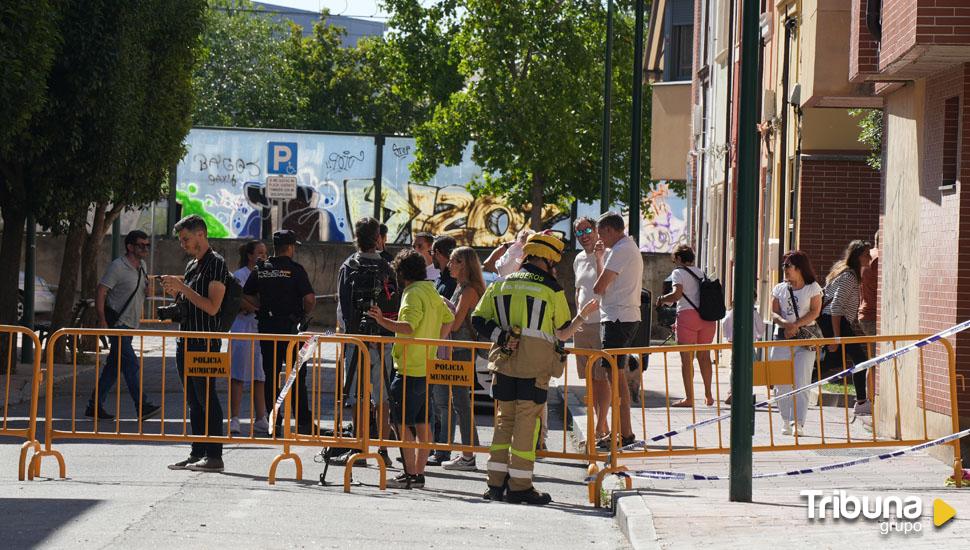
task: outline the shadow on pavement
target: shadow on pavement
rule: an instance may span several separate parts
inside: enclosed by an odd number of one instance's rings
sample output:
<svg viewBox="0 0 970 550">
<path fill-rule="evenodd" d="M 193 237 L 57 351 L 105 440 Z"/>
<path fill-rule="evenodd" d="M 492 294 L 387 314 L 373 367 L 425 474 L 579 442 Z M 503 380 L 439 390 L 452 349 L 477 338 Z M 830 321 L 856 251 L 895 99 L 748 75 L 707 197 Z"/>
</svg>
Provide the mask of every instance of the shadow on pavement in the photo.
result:
<svg viewBox="0 0 970 550">
<path fill-rule="evenodd" d="M 102 501 L 91 499 L 36 499 L 0 498 L 0 517 L 4 518 L 0 526 L 0 538 L 4 547 L 11 548 L 28 548 L 41 546 L 45 540 L 63 526 L 69 524 L 78 517 L 86 513 Z"/>
</svg>

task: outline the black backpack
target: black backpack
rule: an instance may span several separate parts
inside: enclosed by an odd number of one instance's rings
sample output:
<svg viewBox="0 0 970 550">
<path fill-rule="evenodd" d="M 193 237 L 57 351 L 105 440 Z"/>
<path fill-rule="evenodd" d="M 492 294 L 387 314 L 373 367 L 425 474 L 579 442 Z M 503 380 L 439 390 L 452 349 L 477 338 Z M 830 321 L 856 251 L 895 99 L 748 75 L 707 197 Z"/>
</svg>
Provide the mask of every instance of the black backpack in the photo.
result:
<svg viewBox="0 0 970 550">
<path fill-rule="evenodd" d="M 230 272 L 224 283 L 226 288 L 224 297 L 218 314 L 219 320 L 219 331 L 224 332 L 229 332 L 241 308 L 241 304 L 243 296 L 243 287 L 235 276 Z"/>
<path fill-rule="evenodd" d="M 686 271 L 699 282 L 699 304 L 695 304 L 685 295 L 683 296 L 687 301 L 698 313 L 701 318 L 706 321 L 718 321 L 724 318 L 726 314 L 726 309 L 724 301 L 724 293 L 721 283 L 716 279 L 709 279 L 706 274 L 702 277 L 698 277 L 690 268 L 678 268 Z"/>
<path fill-rule="evenodd" d="M 377 260 L 365 259 L 356 254 L 347 261 L 346 279 L 349 284 L 352 299 L 356 302 L 365 299 L 369 299 L 380 308 L 386 318 L 397 319 L 401 301 L 401 294 L 397 286 L 396 278 L 389 264 L 383 259 Z M 353 323 L 358 324 L 364 312 L 356 310 L 349 316 Z"/>
</svg>

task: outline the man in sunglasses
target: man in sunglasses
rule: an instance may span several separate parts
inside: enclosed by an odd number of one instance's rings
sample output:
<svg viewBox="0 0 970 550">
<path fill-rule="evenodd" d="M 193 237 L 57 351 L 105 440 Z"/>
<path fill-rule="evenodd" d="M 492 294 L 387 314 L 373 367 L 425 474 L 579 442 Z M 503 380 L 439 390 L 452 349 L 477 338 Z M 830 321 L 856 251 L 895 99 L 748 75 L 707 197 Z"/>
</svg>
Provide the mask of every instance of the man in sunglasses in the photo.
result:
<svg viewBox="0 0 970 550">
<path fill-rule="evenodd" d="M 144 261 L 150 252 L 149 237 L 144 231 L 134 230 L 127 234 L 124 240 L 126 251 L 125 255 L 114 260 L 108 267 L 98 286 L 95 303 L 100 328 L 138 329 L 148 278 Z M 117 380 L 119 370 L 124 378 L 129 394 L 133 400 L 135 412 L 144 420 L 158 413 L 160 407 L 147 401 L 143 396 L 140 382 L 139 361 L 134 351 L 131 336 L 110 337 L 110 350 L 97 385 L 97 395 L 92 392 L 85 415 L 100 420 L 111 420 L 115 418 L 102 407 Z"/>
</svg>

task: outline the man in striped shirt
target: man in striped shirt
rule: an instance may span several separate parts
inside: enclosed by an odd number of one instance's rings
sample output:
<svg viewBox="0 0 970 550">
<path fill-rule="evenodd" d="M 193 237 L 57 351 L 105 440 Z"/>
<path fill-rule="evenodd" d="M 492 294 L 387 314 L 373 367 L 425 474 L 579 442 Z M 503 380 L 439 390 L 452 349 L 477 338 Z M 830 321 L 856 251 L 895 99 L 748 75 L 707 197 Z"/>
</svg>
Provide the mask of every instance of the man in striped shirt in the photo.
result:
<svg viewBox="0 0 970 550">
<path fill-rule="evenodd" d="M 180 330 L 198 332 L 215 332 L 220 330 L 219 314 L 226 291 L 225 282 L 230 275 L 223 257 L 209 247 L 206 222 L 199 215 L 190 215 L 179 221 L 174 227 L 183 250 L 194 258 L 188 263 L 184 277 L 168 276 L 163 277 L 164 291 L 183 303 Z M 197 338 L 179 338 L 177 342 L 176 361 L 179 375 L 185 382 L 186 400 L 190 410 L 190 418 L 193 435 L 199 436 L 218 437 L 223 435 L 223 412 L 213 377 L 184 376 L 185 352 L 220 352 L 221 339 Z M 168 465 L 168 469 L 207 472 L 221 472 L 224 468 L 221 443 L 192 442 L 190 455 L 187 459 Z"/>
</svg>

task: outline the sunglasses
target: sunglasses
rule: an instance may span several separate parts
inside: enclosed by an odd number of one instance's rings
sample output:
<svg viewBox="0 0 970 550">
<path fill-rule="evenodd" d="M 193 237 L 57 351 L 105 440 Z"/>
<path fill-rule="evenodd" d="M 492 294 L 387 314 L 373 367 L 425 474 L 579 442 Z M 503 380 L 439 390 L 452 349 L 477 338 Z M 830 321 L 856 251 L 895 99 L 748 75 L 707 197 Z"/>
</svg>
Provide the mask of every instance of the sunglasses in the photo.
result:
<svg viewBox="0 0 970 550">
<path fill-rule="evenodd" d="M 792 263 L 791 263 L 786 262 L 782 264 L 783 269 L 788 269 L 794 267 Z"/>
<path fill-rule="evenodd" d="M 576 230 L 576 235 L 579 237 L 586 236 L 584 235 L 589 235 L 593 232 L 593 228 L 589 227 L 590 228 Z"/>
<path fill-rule="evenodd" d="M 136 243 L 132 245 L 137 248 L 147 250 L 151 248 L 151 244 L 149 243 Z"/>
</svg>

